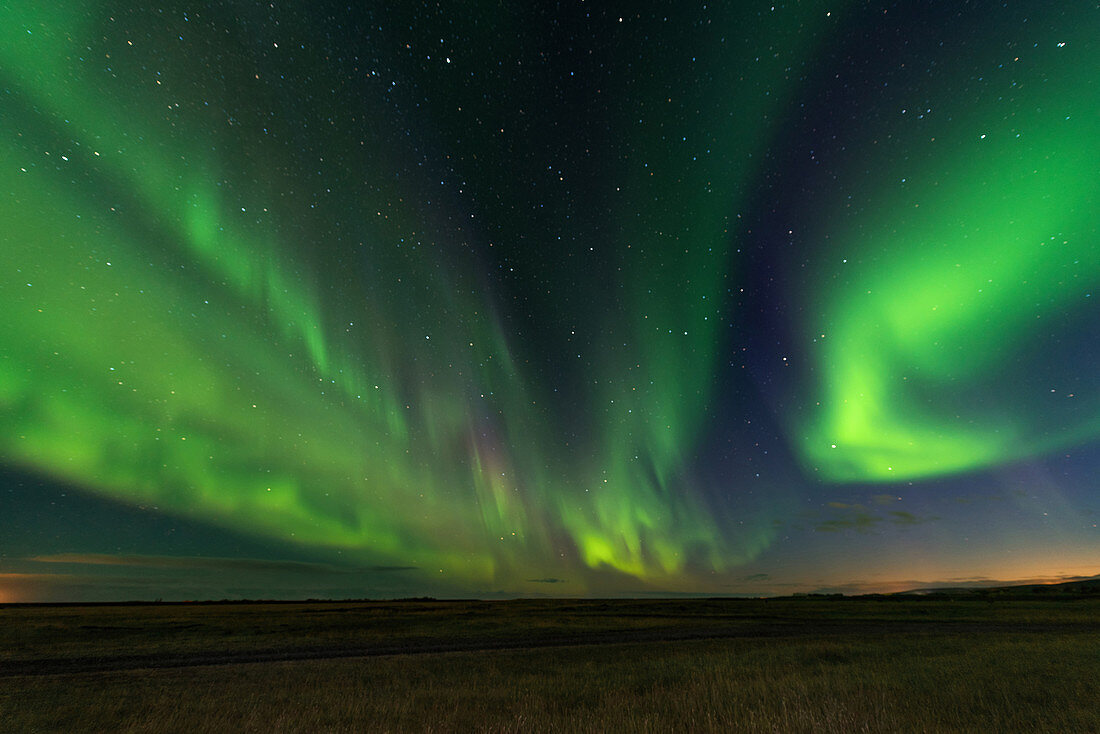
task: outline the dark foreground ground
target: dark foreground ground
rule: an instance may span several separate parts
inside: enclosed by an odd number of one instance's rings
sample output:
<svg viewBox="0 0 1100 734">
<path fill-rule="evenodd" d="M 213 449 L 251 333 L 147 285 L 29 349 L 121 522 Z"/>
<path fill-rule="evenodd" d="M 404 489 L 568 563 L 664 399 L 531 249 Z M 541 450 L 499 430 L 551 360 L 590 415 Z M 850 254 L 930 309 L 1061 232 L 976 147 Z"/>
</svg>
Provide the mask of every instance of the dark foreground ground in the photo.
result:
<svg viewBox="0 0 1100 734">
<path fill-rule="evenodd" d="M 1100 598 L 1046 600 L 896 599 L 869 599 L 438 602 L 404 602 L 34 607 L 0 607 L 0 731 L 687 731 L 817 732 L 902 731 L 1100 732 Z"/>
</svg>

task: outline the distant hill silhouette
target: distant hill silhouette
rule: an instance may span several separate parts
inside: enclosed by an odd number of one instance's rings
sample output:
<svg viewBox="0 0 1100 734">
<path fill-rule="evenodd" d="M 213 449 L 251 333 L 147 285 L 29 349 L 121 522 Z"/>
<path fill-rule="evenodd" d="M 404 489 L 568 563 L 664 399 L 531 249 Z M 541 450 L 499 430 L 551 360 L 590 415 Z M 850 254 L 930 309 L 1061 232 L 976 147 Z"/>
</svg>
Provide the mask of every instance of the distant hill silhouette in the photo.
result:
<svg viewBox="0 0 1100 734">
<path fill-rule="evenodd" d="M 894 594 L 894 596 L 937 596 L 990 598 L 1043 597 L 1069 597 L 1100 596 L 1100 576 L 1048 584 L 1026 584 L 990 587 L 947 587 L 915 589 Z"/>
</svg>

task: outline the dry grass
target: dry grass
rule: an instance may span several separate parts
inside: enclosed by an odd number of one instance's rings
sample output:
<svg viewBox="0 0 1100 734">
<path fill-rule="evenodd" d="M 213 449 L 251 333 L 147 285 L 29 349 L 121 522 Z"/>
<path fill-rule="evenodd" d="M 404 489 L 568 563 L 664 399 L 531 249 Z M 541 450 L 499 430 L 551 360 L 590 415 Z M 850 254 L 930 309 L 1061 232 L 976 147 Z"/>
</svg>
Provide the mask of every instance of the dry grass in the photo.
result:
<svg viewBox="0 0 1100 734">
<path fill-rule="evenodd" d="M 409 615 L 448 621 L 450 628 L 435 626 L 435 638 L 492 641 L 494 635 L 511 636 L 559 616 L 558 626 L 598 644 L 207 666 L 0 677 L 0 731 L 427 731 L 438 732 L 493 731 L 722 731 L 737 732 L 1100 731 L 1100 633 L 1096 603 L 996 604 L 910 603 L 883 606 L 873 602 L 817 603 L 624 603 L 601 607 L 543 602 L 526 606 L 488 605 L 470 618 L 470 607 L 385 611 L 397 631 L 424 633 Z M 737 635 L 723 639 L 599 643 L 600 634 L 651 629 L 655 619 L 692 630 L 713 623 L 715 629 L 768 630 L 765 636 Z M 210 629 L 244 634 L 242 610 L 225 608 L 209 617 Z M 281 611 L 268 607 L 263 628 L 279 629 Z M 315 620 L 323 639 L 334 632 Z M 210 643 L 190 637 L 191 650 Z M 117 652 L 117 638 L 107 646 Z"/>
</svg>

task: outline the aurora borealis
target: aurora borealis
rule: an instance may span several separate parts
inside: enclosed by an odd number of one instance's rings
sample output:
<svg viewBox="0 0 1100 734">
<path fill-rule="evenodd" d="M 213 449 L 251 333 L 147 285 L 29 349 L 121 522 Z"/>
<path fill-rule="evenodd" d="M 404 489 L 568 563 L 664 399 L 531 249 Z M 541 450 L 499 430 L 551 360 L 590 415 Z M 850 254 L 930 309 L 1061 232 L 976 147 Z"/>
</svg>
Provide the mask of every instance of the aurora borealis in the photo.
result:
<svg viewBox="0 0 1100 734">
<path fill-rule="evenodd" d="M 938 9 L 855 3 L 629 5 L 481 3 L 170 2 L 138 8 L 95 2 L 7 2 L 0 10 L 0 497 L 0 600 L 62 598 L 727 593 L 880 588 L 964 579 L 1027 579 L 1099 574 L 1100 326 L 1093 290 L 1100 280 L 1100 7 L 981 3 Z"/>
</svg>

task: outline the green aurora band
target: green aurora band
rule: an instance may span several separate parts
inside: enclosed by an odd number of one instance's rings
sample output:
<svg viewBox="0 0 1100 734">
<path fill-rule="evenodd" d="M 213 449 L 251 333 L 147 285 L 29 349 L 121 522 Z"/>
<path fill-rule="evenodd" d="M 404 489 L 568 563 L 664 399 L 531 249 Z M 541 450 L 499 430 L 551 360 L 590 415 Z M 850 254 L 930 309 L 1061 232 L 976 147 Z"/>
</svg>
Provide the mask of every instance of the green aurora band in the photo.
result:
<svg viewBox="0 0 1100 734">
<path fill-rule="evenodd" d="M 613 201 L 614 235 L 601 241 L 617 282 L 591 303 L 532 293 L 569 333 L 559 343 L 578 356 L 568 385 L 582 411 L 562 406 L 531 342 L 516 338 L 505 301 L 457 242 L 497 237 L 421 203 L 432 180 L 411 180 L 382 113 L 401 86 L 359 100 L 357 88 L 314 91 L 328 63 L 308 29 L 284 24 L 277 39 L 253 3 L 188 15 L 183 8 L 117 12 L 106 2 L 8 2 L 0 10 L 0 177 L 0 307 L 0 458 L 109 497 L 368 562 L 413 564 L 462 589 L 515 586 L 532 577 L 565 577 L 580 592 L 602 573 L 625 573 L 660 588 L 691 588 L 695 578 L 741 564 L 766 549 L 773 531 L 767 519 L 725 530 L 692 484 L 690 458 L 710 415 L 730 311 L 728 272 L 739 226 L 731 218 L 748 200 L 776 119 L 800 88 L 793 68 L 811 61 L 840 13 L 809 2 L 782 19 L 728 16 L 720 28 L 698 32 L 691 62 L 722 71 L 705 88 L 680 89 L 678 67 L 656 51 L 614 124 L 639 154 L 610 174 L 626 193 Z M 790 439 L 807 465 L 833 480 L 881 481 L 959 472 L 1093 438 L 1098 428 L 1095 398 L 1059 431 L 973 403 L 973 414 L 959 416 L 955 397 L 929 408 L 927 390 L 960 395 L 986 384 L 990 369 L 1044 324 L 1037 317 L 1084 307 L 1082 287 L 1100 275 L 1096 251 L 1099 96 L 1093 22 L 1080 24 L 1056 52 L 1024 73 L 1013 100 L 968 108 L 959 100 L 942 130 L 904 143 L 923 174 L 869 144 L 852 171 L 875 171 L 864 183 L 868 215 L 857 229 L 819 215 L 820 233 L 853 263 L 842 278 L 810 284 L 804 332 L 815 343 L 804 409 L 788 416 Z M 477 48 L 514 31 L 492 2 L 472 14 L 469 68 L 487 67 Z M 774 55 L 724 37 L 750 21 L 773 44 Z M 293 124 L 270 111 L 311 106 L 309 154 Z M 441 101 L 430 124 L 459 125 Z M 297 78 L 270 57 L 297 53 Z M 310 166 L 339 178 L 340 186 L 324 184 Z M 597 274 L 580 291 L 600 291 Z M 661 122 L 634 130 L 640 116 Z M 700 110 L 686 125 L 680 109 Z M 907 177 L 899 189 L 877 185 Z"/>
<path fill-rule="evenodd" d="M 801 439 L 803 459 L 833 481 L 893 481 L 962 472 L 1084 443 L 1100 434 L 1100 401 L 1094 386 L 1026 374 L 1044 348 L 1057 360 L 1052 335 L 1079 341 L 1097 321 L 1091 290 L 1100 278 L 1098 217 L 1100 202 L 1100 58 L 1096 42 L 1100 21 L 1094 9 L 1041 34 L 1041 44 L 1014 44 L 997 31 L 925 58 L 939 59 L 938 75 L 916 69 L 901 93 L 881 103 L 899 122 L 867 125 L 853 135 L 852 153 L 840 178 L 859 181 L 852 196 L 815 204 L 833 212 L 862 209 L 853 226 L 841 215 L 821 224 L 812 236 L 831 242 L 832 262 L 811 287 L 803 339 L 815 343 L 818 388 L 812 417 L 792 415 L 792 433 Z"/>
</svg>

